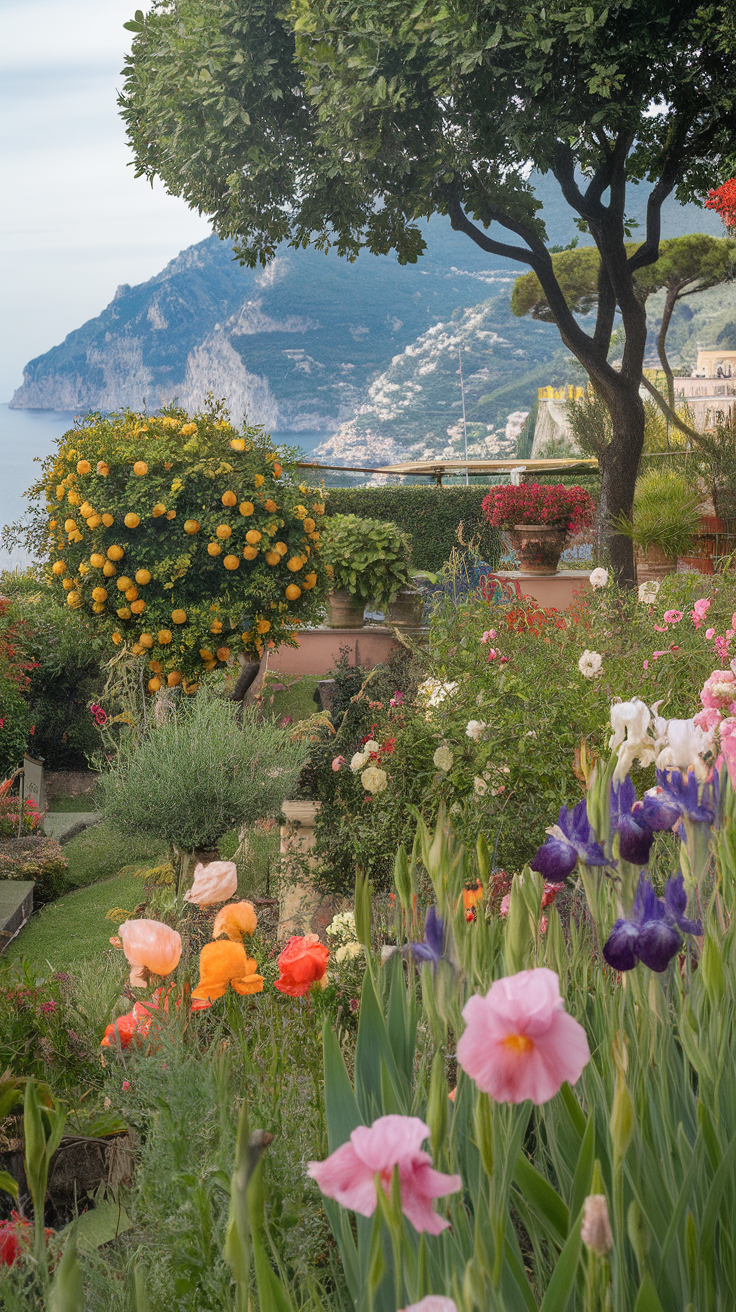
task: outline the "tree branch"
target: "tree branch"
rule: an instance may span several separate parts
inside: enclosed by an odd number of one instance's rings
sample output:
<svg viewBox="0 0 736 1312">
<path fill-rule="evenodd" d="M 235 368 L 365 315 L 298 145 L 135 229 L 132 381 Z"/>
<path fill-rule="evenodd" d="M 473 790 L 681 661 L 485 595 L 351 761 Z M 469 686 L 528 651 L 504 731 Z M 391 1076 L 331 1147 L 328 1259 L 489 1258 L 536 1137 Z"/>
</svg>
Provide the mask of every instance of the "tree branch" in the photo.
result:
<svg viewBox="0 0 736 1312">
<path fill-rule="evenodd" d="M 660 409 L 672 424 L 697 443 L 700 444 L 701 435 L 680 418 L 664 399 L 661 394 L 643 374 L 641 381 L 646 390 Z"/>
<path fill-rule="evenodd" d="M 466 234 L 482 249 L 490 254 L 494 254 L 533 266 L 535 256 L 530 250 L 497 241 L 489 237 L 475 224 L 467 217 L 458 198 L 454 197 L 450 202 L 448 210 L 452 228 Z M 510 226 L 500 219 L 496 219 L 504 226 Z"/>
</svg>

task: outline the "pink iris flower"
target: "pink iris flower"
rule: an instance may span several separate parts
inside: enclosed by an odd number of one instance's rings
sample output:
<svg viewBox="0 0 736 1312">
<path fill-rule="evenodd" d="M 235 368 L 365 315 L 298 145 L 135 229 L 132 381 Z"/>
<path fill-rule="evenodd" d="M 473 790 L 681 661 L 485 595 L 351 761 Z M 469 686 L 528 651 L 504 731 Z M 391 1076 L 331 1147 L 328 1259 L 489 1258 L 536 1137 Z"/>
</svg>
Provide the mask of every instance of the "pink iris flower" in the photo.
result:
<svg viewBox="0 0 736 1312">
<path fill-rule="evenodd" d="M 529 1099 L 537 1105 L 550 1101 L 565 1081 L 575 1084 L 591 1057 L 584 1028 L 565 1011 L 556 972 L 544 967 L 524 971 L 495 981 L 485 996 L 473 995 L 462 1010 L 466 1028 L 457 1044 L 457 1061 L 478 1087 L 499 1102 L 519 1103 Z"/>
<path fill-rule="evenodd" d="M 394 1167 L 398 1167 L 402 1211 L 417 1231 L 437 1235 L 450 1224 L 434 1211 L 432 1204 L 435 1198 L 461 1190 L 461 1177 L 434 1171 L 430 1154 L 421 1150 L 421 1144 L 429 1135 L 428 1126 L 418 1118 L 393 1114 L 378 1118 L 371 1127 L 361 1126 L 351 1132 L 350 1139 L 323 1161 L 308 1163 L 308 1174 L 315 1180 L 325 1195 L 366 1217 L 373 1215 L 377 1205 L 377 1183 L 389 1196 Z"/>
</svg>

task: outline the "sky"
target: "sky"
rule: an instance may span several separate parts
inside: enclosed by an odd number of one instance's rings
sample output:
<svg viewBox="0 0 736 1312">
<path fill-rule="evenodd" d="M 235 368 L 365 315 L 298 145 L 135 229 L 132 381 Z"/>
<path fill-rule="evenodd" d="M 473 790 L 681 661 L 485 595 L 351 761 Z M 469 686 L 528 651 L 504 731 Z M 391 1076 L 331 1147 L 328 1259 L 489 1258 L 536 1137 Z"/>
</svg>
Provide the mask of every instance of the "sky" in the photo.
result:
<svg viewBox="0 0 736 1312">
<path fill-rule="evenodd" d="M 0 400 L 7 401 L 22 381 L 22 367 L 103 309 L 121 283 L 136 284 L 154 275 L 183 248 L 208 236 L 210 225 L 179 200 L 134 175 L 115 101 L 123 83 L 120 72 L 133 35 L 122 27 L 142 5 L 140 0 L 0 0 Z"/>
</svg>

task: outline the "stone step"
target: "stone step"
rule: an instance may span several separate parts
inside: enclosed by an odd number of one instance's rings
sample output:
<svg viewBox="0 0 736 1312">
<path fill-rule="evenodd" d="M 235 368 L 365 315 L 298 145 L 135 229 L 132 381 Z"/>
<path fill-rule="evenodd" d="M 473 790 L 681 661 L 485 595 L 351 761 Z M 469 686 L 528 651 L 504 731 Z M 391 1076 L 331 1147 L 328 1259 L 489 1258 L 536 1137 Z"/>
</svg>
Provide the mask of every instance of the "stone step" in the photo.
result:
<svg viewBox="0 0 736 1312">
<path fill-rule="evenodd" d="M 33 881 L 0 880 L 0 954 L 4 950 L 30 917 L 33 909 L 33 898 L 35 885 Z"/>
<path fill-rule="evenodd" d="M 51 812 L 46 814 L 43 824 L 45 834 L 63 844 L 86 828 L 99 822 L 102 818 L 101 813 L 92 811 L 86 812 Z"/>
</svg>

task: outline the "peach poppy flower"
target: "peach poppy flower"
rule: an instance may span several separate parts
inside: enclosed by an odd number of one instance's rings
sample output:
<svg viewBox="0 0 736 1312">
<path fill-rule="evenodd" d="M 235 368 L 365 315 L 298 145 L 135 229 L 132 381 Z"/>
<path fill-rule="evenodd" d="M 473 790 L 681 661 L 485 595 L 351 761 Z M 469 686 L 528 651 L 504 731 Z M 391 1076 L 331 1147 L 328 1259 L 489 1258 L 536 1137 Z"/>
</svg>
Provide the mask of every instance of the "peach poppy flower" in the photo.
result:
<svg viewBox="0 0 736 1312">
<path fill-rule="evenodd" d="M 165 976 L 171 973 L 179 963 L 182 947 L 182 942 L 179 933 L 161 922 L 149 919 L 127 920 L 119 926 L 119 933 L 125 955 L 131 965 L 130 984 L 135 987 L 146 987 L 149 973 Z"/>
<path fill-rule="evenodd" d="M 295 936 L 290 938 L 278 959 L 280 977 L 273 983 L 276 989 L 292 997 L 300 997 L 308 993 L 312 985 L 322 980 L 326 972 L 329 955 L 329 949 L 320 942 L 317 934 L 311 934 L 303 937 Z"/>
<path fill-rule="evenodd" d="M 192 993 L 192 999 L 207 1000 L 211 1002 L 224 995 L 230 983 L 236 992 L 244 996 L 263 991 L 263 977 L 257 974 L 257 964 L 255 960 L 248 958 L 242 944 L 227 940 L 207 943 L 200 952 L 200 981 Z"/>
<path fill-rule="evenodd" d="M 255 931 L 257 924 L 257 915 L 251 902 L 244 900 L 236 903 L 230 903 L 220 909 L 215 919 L 212 935 L 212 939 L 217 939 L 224 935 L 229 939 L 238 942 L 242 942 L 245 935 L 252 935 Z"/>
<path fill-rule="evenodd" d="M 194 881 L 192 886 L 184 896 L 185 900 L 202 907 L 228 901 L 237 892 L 237 870 L 233 862 L 215 861 L 204 865 L 198 862 L 194 871 Z"/>
</svg>

